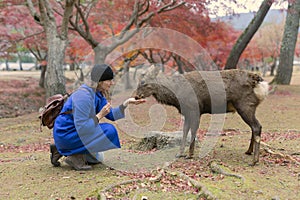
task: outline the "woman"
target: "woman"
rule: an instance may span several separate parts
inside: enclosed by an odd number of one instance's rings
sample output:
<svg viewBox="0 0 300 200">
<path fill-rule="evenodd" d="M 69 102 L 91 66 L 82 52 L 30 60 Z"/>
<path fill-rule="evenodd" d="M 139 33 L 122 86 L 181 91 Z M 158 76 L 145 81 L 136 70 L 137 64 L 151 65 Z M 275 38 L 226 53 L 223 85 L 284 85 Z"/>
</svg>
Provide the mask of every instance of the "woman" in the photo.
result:
<svg viewBox="0 0 300 200">
<path fill-rule="evenodd" d="M 127 99 L 123 104 L 113 109 L 104 95 L 108 93 L 110 87 L 114 84 L 113 80 L 114 74 L 110 66 L 103 64 L 96 64 L 91 71 L 91 84 L 84 84 L 71 95 L 65 103 L 61 113 L 67 112 L 71 114 L 61 114 L 56 118 L 53 130 L 53 134 L 55 145 L 51 145 L 51 162 L 54 166 L 58 166 L 61 164 L 57 161 L 63 156 L 67 156 L 65 162 L 76 170 L 88 170 L 92 167 L 86 163 L 86 158 L 99 152 L 121 147 L 120 144 L 117 130 L 111 123 L 99 123 L 102 118 L 105 117 L 110 120 L 114 121 L 124 117 L 124 111 L 129 103 L 138 104 L 145 102 L 145 100 L 136 100 L 132 98 Z"/>
</svg>

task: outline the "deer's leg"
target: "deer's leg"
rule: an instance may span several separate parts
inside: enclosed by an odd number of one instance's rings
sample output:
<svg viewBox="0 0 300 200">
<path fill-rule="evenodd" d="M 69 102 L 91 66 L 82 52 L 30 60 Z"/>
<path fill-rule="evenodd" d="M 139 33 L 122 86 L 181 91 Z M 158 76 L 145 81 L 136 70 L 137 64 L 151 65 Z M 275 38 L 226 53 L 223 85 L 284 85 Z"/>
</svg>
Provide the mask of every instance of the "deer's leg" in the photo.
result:
<svg viewBox="0 0 300 200">
<path fill-rule="evenodd" d="M 245 154 L 250 155 L 252 154 L 253 150 L 254 138 L 254 134 L 252 134 L 250 144 L 248 149 L 245 153 Z"/>
<path fill-rule="evenodd" d="M 244 104 L 245 105 L 239 106 L 238 105 L 237 110 L 240 115 L 245 122 L 246 123 L 249 125 L 252 131 L 252 133 L 250 145 L 247 151 L 246 150 L 246 154 L 250 154 L 254 151 L 253 163 L 251 164 L 255 165 L 259 160 L 260 141 L 261 139 L 261 131 L 262 127 L 258 120 L 256 119 L 255 114 L 256 106 L 248 106 Z"/>
<path fill-rule="evenodd" d="M 191 118 L 192 119 L 190 123 L 191 125 L 191 141 L 189 149 L 189 155 L 186 157 L 189 159 L 193 157 L 194 156 L 195 142 L 197 131 L 199 127 L 200 119 L 201 118 L 196 116 Z"/>
<path fill-rule="evenodd" d="M 181 157 L 185 157 L 184 151 L 185 149 L 186 141 L 187 137 L 190 127 L 190 118 L 185 116 L 183 130 L 183 137 L 182 139 L 179 153 L 175 156 L 178 158 Z"/>
</svg>

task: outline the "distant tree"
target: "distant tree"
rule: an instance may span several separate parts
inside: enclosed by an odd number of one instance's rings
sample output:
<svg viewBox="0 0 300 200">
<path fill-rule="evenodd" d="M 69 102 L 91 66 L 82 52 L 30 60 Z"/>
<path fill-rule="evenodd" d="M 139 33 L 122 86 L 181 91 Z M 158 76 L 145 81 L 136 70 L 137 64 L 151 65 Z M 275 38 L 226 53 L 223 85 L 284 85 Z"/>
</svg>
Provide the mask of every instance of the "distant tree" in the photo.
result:
<svg viewBox="0 0 300 200">
<path fill-rule="evenodd" d="M 19 50 L 26 51 L 24 52 L 30 51 L 35 57 L 41 69 L 41 72 L 39 86 L 44 87 L 46 67 L 45 63 L 46 65 L 47 47 L 46 37 L 42 27 L 36 23 L 29 13 L 28 9 L 22 1 L 9 0 L 1 4 L 0 24 L 0 38 L 1 36 L 0 45 L 0 52 L 14 53 L 18 53 Z"/>
<path fill-rule="evenodd" d="M 225 69 L 233 69 L 237 68 L 237 65 L 240 57 L 246 47 L 262 23 L 270 8 L 273 3 L 274 0 L 264 0 L 255 16 L 252 20 L 248 26 L 237 40 L 236 43 L 232 49 L 228 58 L 225 65 Z"/>
<path fill-rule="evenodd" d="M 287 14 L 284 32 L 282 43 L 280 51 L 279 64 L 276 75 L 272 82 L 273 83 L 277 84 L 288 85 L 290 84 L 293 71 L 293 64 L 295 53 L 295 48 L 297 41 L 299 25 L 300 15 L 300 0 L 294 0 L 289 2 Z"/>
</svg>

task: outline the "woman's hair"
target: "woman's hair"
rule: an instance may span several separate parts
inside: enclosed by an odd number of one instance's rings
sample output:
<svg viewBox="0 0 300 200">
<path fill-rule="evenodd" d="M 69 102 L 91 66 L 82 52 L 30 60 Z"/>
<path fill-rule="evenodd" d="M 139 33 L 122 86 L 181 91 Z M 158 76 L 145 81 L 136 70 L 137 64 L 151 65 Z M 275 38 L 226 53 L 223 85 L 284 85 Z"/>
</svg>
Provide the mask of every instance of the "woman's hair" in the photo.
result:
<svg viewBox="0 0 300 200">
<path fill-rule="evenodd" d="M 102 91 L 103 96 L 106 98 L 109 103 L 111 100 L 111 92 L 109 91 Z"/>
<path fill-rule="evenodd" d="M 96 89 L 101 91 L 101 92 L 105 98 L 109 101 L 111 101 L 111 91 L 107 90 L 109 91 L 105 90 L 100 90 L 102 89 L 101 84 L 102 86 L 102 81 L 101 81 L 97 84 L 97 88 Z M 100 89 L 99 87 L 100 85 Z"/>
</svg>

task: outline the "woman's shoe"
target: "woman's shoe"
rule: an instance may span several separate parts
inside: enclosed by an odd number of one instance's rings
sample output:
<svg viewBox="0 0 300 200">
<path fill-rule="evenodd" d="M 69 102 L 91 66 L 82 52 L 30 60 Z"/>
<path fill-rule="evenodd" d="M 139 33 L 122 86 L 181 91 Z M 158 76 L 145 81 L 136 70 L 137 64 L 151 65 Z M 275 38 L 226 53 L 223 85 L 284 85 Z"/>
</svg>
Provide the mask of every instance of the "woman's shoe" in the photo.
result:
<svg viewBox="0 0 300 200">
<path fill-rule="evenodd" d="M 104 159 L 104 155 L 103 152 L 90 153 L 90 152 L 86 154 L 85 155 L 86 163 L 89 165 L 94 165 L 103 163 Z"/>
<path fill-rule="evenodd" d="M 85 155 L 86 154 L 73 154 L 75 155 L 68 156 L 65 160 L 65 161 L 68 165 L 72 167 L 76 170 L 78 171 L 87 170 L 91 170 L 92 168 L 92 167 L 86 164 Z"/>
<path fill-rule="evenodd" d="M 58 167 L 60 166 L 60 162 L 58 161 L 62 156 L 58 151 L 55 145 L 56 144 L 50 144 L 50 157 L 51 163 L 54 167 Z"/>
</svg>

